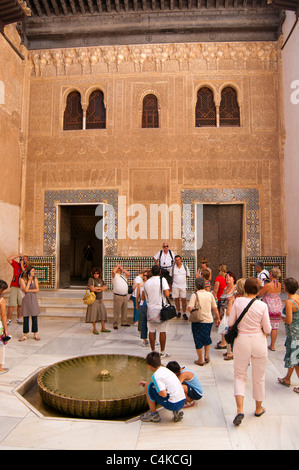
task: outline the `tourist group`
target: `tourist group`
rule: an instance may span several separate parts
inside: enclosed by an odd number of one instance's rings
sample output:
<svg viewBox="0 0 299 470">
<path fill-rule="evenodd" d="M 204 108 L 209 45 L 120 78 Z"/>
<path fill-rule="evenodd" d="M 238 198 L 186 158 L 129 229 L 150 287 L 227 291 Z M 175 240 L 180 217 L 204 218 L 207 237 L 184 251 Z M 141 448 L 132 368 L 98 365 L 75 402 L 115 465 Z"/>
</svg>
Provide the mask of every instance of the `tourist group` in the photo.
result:
<svg viewBox="0 0 299 470">
<path fill-rule="evenodd" d="M 160 361 L 170 356 L 166 350 L 167 331 L 171 321 L 161 317 L 162 310 L 172 317 L 181 318 L 190 323 L 196 354 L 195 365 L 202 367 L 209 363 L 209 351 L 212 344 L 211 331 L 214 323 L 218 329 L 219 341 L 214 347 L 223 352 L 223 361 L 234 361 L 234 393 L 237 412 L 233 422 L 236 426 L 241 424 L 244 417 L 244 400 L 248 365 L 252 370 L 252 392 L 255 403 L 255 416 L 260 418 L 266 411 L 262 404 L 265 397 L 265 377 L 268 352 L 274 353 L 279 325 L 284 321 L 286 334 L 284 363 L 287 370 L 285 377 L 277 379 L 282 386 L 290 387 L 294 369 L 299 377 L 299 300 L 297 280 L 289 276 L 281 285 L 281 271 L 275 267 L 267 271 L 261 261 L 256 261 L 255 269 L 258 276 L 238 279 L 224 264 L 219 264 L 217 274 L 214 278 L 207 259 L 202 259 L 193 284 L 194 290 L 187 302 L 188 281 L 190 285 L 190 270 L 184 263 L 181 256 L 169 249 L 169 244 L 164 242 L 160 251 L 154 255 L 152 268 L 141 270 L 129 286 L 130 272 L 120 264 L 114 267 L 111 274 L 113 293 L 113 329 L 131 326 L 128 320 L 128 302 L 132 301 L 134 308 L 133 324 L 137 326 L 142 346 L 150 346 L 151 351 L 145 358 L 152 375 L 150 382 L 139 382 L 145 389 L 149 410 L 140 420 L 158 422 L 162 420 L 156 407 L 161 406 L 173 412 L 174 422 L 183 419 L 183 408 L 190 407 L 204 395 L 197 373 L 171 360 L 165 367 Z M 17 307 L 17 322 L 23 325 L 23 333 L 19 341 L 27 341 L 30 328 L 29 321 L 31 316 L 31 330 L 36 341 L 40 340 L 38 333 L 38 316 L 40 312 L 37 295 L 39 286 L 34 267 L 28 263 L 28 257 L 18 255 L 7 258 L 13 269 L 13 276 L 10 286 L 7 314 L 4 295 L 9 285 L 0 279 L 0 375 L 6 373 L 8 369 L 4 368 L 5 358 L 5 346 L 9 339 L 9 331 L 13 310 Z M 103 299 L 103 291 L 108 290 L 100 268 L 92 267 L 87 286 L 92 298 L 87 305 L 86 322 L 92 324 L 92 333 L 98 335 L 97 323 L 101 323 L 100 333 L 112 333 L 107 327 L 107 312 Z M 281 298 L 282 286 L 288 298 L 283 305 Z M 293 387 L 294 392 L 299 393 L 299 387 Z M 234 339 L 229 338 L 235 330 Z"/>
</svg>

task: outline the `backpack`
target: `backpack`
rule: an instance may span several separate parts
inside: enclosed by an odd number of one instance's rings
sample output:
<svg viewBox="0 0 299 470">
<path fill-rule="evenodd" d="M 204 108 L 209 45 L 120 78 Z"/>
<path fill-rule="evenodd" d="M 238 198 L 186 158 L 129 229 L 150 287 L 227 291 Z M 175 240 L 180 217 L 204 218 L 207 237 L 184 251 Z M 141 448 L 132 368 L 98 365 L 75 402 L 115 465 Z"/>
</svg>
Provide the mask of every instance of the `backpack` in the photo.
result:
<svg viewBox="0 0 299 470">
<path fill-rule="evenodd" d="M 170 249 L 169 252 L 172 262 L 172 265 L 174 265 L 174 261 L 173 259 L 172 252 Z M 161 265 L 160 262 L 163 251 L 164 250 L 160 250 L 159 261 L 159 265 Z"/>
</svg>

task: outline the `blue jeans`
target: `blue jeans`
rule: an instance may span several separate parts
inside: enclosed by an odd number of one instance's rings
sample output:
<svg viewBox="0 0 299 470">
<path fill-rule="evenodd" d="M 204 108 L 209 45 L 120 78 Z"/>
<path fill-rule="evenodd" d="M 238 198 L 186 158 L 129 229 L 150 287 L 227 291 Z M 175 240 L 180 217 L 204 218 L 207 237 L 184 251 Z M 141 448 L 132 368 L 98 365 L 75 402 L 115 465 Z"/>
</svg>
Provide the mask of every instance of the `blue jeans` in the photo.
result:
<svg viewBox="0 0 299 470">
<path fill-rule="evenodd" d="M 136 308 L 136 297 L 133 296 L 131 297 L 133 301 L 134 309 L 133 321 L 136 322 L 138 321 L 139 317 L 139 312 Z"/>
<path fill-rule="evenodd" d="M 140 334 L 141 339 L 147 339 L 148 334 L 147 321 L 147 306 L 145 300 L 143 304 L 144 305 L 139 306 L 139 312 L 141 324 L 141 330 L 140 328 L 141 336 Z"/>
</svg>

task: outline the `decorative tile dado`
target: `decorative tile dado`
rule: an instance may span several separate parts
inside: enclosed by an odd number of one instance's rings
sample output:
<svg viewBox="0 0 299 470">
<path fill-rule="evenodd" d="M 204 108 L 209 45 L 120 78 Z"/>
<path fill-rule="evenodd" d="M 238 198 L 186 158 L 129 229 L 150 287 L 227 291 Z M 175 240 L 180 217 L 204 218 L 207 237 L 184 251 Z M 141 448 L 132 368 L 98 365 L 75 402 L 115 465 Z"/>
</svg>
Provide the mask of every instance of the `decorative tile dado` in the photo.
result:
<svg viewBox="0 0 299 470">
<path fill-rule="evenodd" d="M 132 257 L 128 256 L 124 257 L 116 256 L 104 256 L 104 279 L 107 285 L 108 289 L 112 289 L 111 275 L 113 268 L 120 264 L 129 271 L 130 275 L 128 282 L 131 286 L 135 277 L 144 269 L 151 269 L 153 265 L 153 257 L 149 256 L 140 256 Z M 187 281 L 187 290 L 194 290 L 194 283 L 196 271 L 195 270 L 195 259 L 194 255 L 189 257 L 182 257 L 182 261 L 189 269 L 190 273 L 190 277 Z"/>
<path fill-rule="evenodd" d="M 246 257 L 246 277 L 256 277 L 257 275 L 255 269 L 255 265 L 256 261 L 262 261 L 265 269 L 269 271 L 273 268 L 279 268 L 281 272 L 281 276 L 280 281 L 283 282 L 286 277 L 286 256 L 252 256 L 250 257 Z"/>
<path fill-rule="evenodd" d="M 43 243 L 44 255 L 52 256 L 56 254 L 57 226 L 57 205 L 78 204 L 108 204 L 114 208 L 115 217 L 117 220 L 118 208 L 118 190 L 60 190 L 47 190 L 44 194 L 44 230 Z M 115 231 L 113 238 L 109 233 L 104 231 L 104 237 L 103 241 L 104 247 L 104 253 L 108 255 L 117 255 L 117 241 L 118 237 L 117 230 L 117 223 L 113 224 Z"/>
<path fill-rule="evenodd" d="M 255 188 L 227 188 L 223 189 L 211 188 L 204 188 L 200 189 L 185 189 L 181 191 L 181 204 L 183 212 L 184 205 L 190 205 L 189 218 L 189 223 L 185 223 L 182 232 L 182 255 L 189 256 L 194 254 L 194 237 L 196 229 L 195 226 L 195 204 L 215 203 L 213 204 L 230 203 L 234 204 L 241 203 L 245 205 L 245 234 L 246 240 L 245 244 L 247 256 L 258 256 L 260 253 L 261 242 L 260 237 L 260 217 L 259 190 Z M 183 216 L 187 218 L 188 211 L 185 211 Z"/>
<path fill-rule="evenodd" d="M 31 256 L 27 258 L 30 266 L 31 264 L 35 269 L 35 274 L 38 280 L 40 289 L 55 289 L 56 267 L 56 256 Z"/>
</svg>

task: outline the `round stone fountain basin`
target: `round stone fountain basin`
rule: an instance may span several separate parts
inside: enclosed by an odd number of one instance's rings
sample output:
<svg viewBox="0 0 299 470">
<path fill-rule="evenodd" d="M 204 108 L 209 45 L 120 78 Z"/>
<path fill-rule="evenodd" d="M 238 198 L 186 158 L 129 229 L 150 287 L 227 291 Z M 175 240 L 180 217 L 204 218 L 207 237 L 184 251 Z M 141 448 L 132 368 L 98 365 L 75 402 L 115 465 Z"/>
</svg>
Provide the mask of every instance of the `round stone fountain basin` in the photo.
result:
<svg viewBox="0 0 299 470">
<path fill-rule="evenodd" d="M 106 354 L 108 355 L 93 355 L 76 357 L 56 363 L 42 370 L 39 374 L 37 380 L 39 392 L 43 401 L 51 407 L 68 415 L 82 418 L 103 419 L 119 418 L 137 415 L 147 409 L 147 402 L 144 388 L 138 385 L 141 380 L 150 381 L 151 373 L 146 364 L 145 359 L 137 356 Z"/>
</svg>

